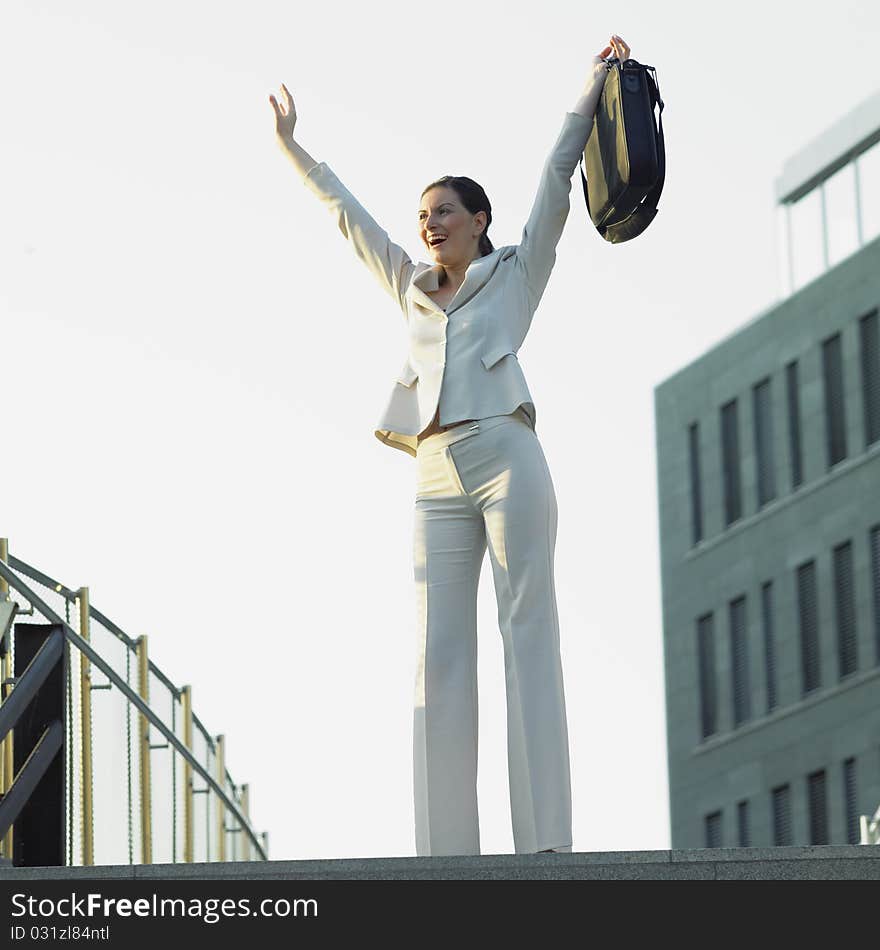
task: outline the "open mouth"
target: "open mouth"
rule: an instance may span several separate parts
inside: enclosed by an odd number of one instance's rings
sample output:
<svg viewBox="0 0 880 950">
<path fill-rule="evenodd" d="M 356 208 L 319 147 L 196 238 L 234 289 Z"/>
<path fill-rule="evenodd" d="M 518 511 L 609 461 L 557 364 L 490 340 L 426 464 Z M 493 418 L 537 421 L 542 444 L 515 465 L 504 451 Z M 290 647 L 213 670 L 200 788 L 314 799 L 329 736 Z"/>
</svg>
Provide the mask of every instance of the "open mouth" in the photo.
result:
<svg viewBox="0 0 880 950">
<path fill-rule="evenodd" d="M 446 239 L 446 236 L 439 236 L 429 239 L 430 247 L 436 247 L 443 243 Z"/>
</svg>

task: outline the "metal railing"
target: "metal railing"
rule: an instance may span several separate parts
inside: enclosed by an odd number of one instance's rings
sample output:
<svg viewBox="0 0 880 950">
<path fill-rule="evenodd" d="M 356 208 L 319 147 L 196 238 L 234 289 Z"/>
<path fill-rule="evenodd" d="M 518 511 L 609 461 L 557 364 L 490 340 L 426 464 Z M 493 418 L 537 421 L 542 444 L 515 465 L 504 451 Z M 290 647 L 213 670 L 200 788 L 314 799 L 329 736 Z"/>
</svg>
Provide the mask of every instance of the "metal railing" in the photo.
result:
<svg viewBox="0 0 880 950">
<path fill-rule="evenodd" d="M 192 688 L 175 686 L 149 658 L 147 636 L 134 639 L 89 603 L 88 588 L 70 589 L 8 553 L 6 539 L 0 538 L 0 601 L 14 604 L 3 654 L 0 709 L 0 808 L 17 809 L 26 781 L 23 767 L 13 774 L 13 733 L 6 727 L 30 701 L 24 695 L 13 701 L 18 685 L 13 677 L 14 625 L 26 619 L 56 625 L 62 631 L 67 675 L 64 690 L 66 733 L 42 738 L 43 756 L 64 738 L 66 865 L 157 863 L 267 859 L 267 833 L 257 834 L 250 824 L 248 785 L 236 786 L 226 769 L 224 736 L 212 737 L 192 710 Z M 0 853 L 8 862 L 13 856 L 14 824 L 6 830 L 0 827 Z M 23 694 L 26 677 L 33 684 L 37 677 L 20 675 Z M 94 670 L 106 679 L 98 683 Z"/>
</svg>

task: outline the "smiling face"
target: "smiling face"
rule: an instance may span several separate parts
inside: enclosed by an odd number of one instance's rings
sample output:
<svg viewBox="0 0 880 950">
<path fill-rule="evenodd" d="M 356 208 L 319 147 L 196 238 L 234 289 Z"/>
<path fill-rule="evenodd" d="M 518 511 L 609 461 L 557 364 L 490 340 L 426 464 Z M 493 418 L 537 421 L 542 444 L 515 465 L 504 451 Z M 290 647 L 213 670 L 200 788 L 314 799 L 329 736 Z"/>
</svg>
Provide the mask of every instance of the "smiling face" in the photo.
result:
<svg viewBox="0 0 880 950">
<path fill-rule="evenodd" d="M 422 196 L 418 217 L 420 237 L 436 262 L 452 266 L 466 264 L 479 256 L 479 238 L 486 226 L 486 214 L 482 211 L 472 214 L 465 207 L 454 189 L 444 186 L 436 186 Z"/>
</svg>

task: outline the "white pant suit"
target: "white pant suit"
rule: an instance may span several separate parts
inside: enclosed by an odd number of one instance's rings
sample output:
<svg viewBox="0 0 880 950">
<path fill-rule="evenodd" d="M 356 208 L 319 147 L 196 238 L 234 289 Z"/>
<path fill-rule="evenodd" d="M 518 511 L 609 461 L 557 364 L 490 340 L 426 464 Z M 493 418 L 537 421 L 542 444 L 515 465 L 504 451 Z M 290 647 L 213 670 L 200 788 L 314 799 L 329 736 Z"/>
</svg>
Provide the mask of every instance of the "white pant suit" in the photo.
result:
<svg viewBox="0 0 880 950">
<path fill-rule="evenodd" d="M 418 445 L 414 545 L 414 569 L 417 593 L 418 647 L 414 723 L 414 774 L 416 841 L 418 855 L 480 854 L 477 802 L 477 586 L 487 546 L 493 571 L 505 665 L 510 796 L 515 849 L 518 853 L 571 848 L 571 805 L 568 739 L 554 582 L 554 553 L 557 529 L 557 505 L 553 484 L 539 440 L 521 410 L 460 425 L 427 437 Z"/>
<path fill-rule="evenodd" d="M 487 547 L 492 564 L 505 657 L 510 795 L 516 852 L 571 849 L 571 811 L 568 742 L 553 569 L 557 516 L 554 488 L 535 429 L 536 411 L 518 356 L 555 262 L 555 251 L 568 214 L 572 175 L 585 147 L 607 70 L 600 57 L 595 57 L 586 111 L 566 114 L 558 137 L 544 165 L 535 198 L 519 244 L 502 246 L 470 263 L 462 283 L 444 310 L 434 299 L 444 267 L 415 261 L 382 229 L 325 162 L 318 162 L 304 174 L 303 182 L 327 207 L 345 238 L 404 314 L 408 342 L 407 355 L 374 434 L 382 443 L 415 457 L 417 474 L 414 550 L 418 609 L 418 660 L 414 725 L 414 791 L 417 853 L 423 855 L 480 853 L 476 787 L 477 751 L 476 606 L 480 569 Z M 327 290 L 337 304 L 340 321 L 359 318 L 360 312 L 342 277 Z M 442 429 L 419 442 L 437 412 Z M 581 300 L 576 318 L 583 319 Z"/>
</svg>

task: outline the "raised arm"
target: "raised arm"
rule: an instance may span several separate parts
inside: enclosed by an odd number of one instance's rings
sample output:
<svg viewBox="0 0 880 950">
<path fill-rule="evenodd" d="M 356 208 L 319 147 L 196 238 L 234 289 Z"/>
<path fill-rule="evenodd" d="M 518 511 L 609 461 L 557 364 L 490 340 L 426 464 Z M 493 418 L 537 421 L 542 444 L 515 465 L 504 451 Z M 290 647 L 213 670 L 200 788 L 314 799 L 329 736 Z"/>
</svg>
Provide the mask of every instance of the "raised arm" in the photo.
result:
<svg viewBox="0 0 880 950">
<path fill-rule="evenodd" d="M 536 307 L 543 293 L 556 259 L 556 249 L 568 215 L 570 204 L 571 177 L 584 150 L 592 128 L 593 120 L 608 69 L 604 59 L 613 51 L 622 61 L 630 56 L 630 49 L 620 37 L 612 36 L 609 45 L 593 58 L 590 72 L 581 94 L 571 112 L 567 113 L 559 136 L 544 165 L 536 197 L 523 232 L 517 256 L 524 270 L 532 301 L 532 305 Z"/>
<path fill-rule="evenodd" d="M 276 131 L 279 144 L 311 191 L 316 194 L 336 219 L 339 229 L 352 246 L 358 256 L 405 312 L 404 294 L 414 272 L 415 267 L 405 250 L 390 240 L 387 234 L 341 182 L 326 163 L 315 161 L 293 137 L 296 120 L 296 113 L 292 98 L 283 83 L 284 102 L 280 106 L 273 95 L 269 97 L 276 116 Z"/>
</svg>

